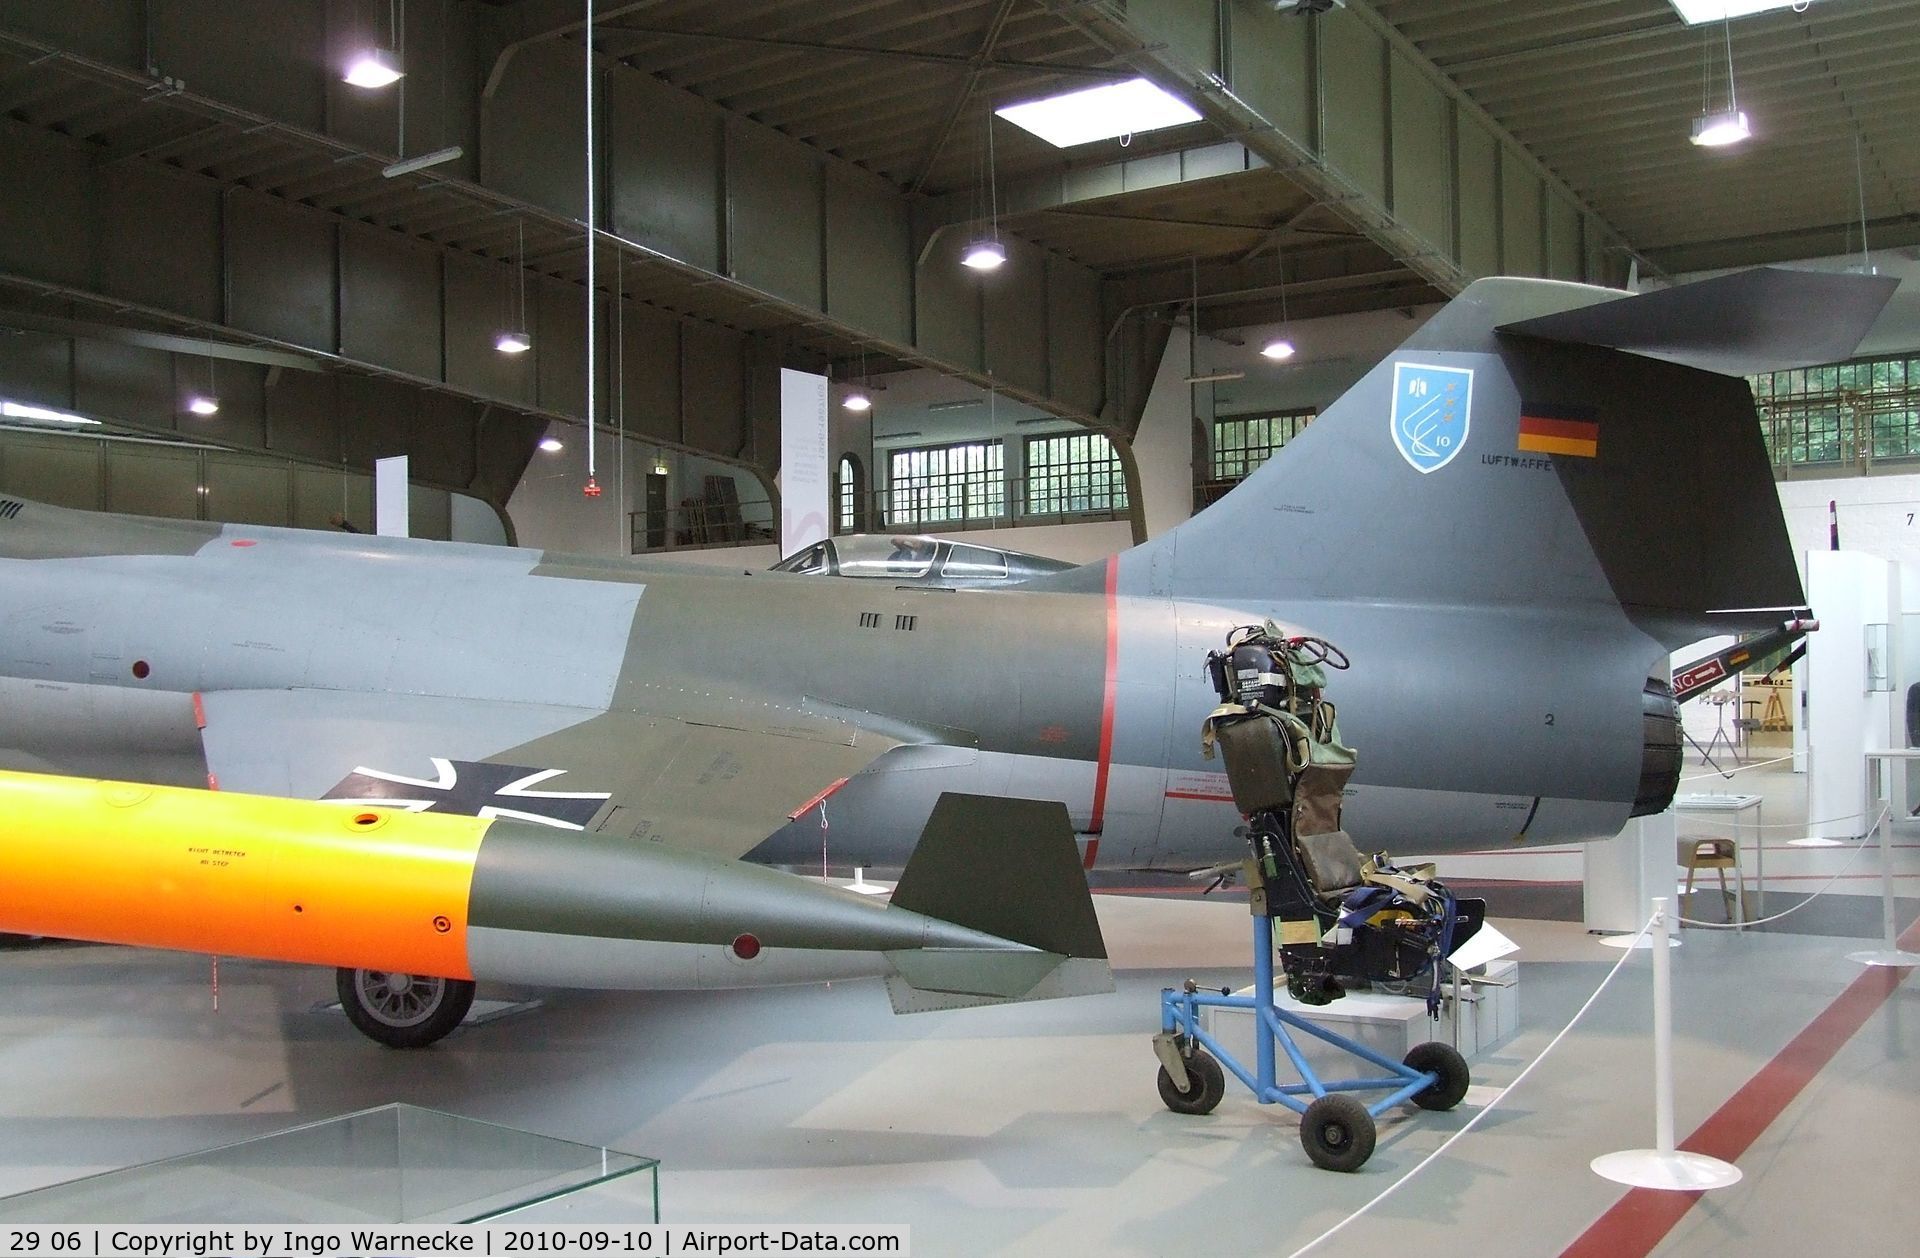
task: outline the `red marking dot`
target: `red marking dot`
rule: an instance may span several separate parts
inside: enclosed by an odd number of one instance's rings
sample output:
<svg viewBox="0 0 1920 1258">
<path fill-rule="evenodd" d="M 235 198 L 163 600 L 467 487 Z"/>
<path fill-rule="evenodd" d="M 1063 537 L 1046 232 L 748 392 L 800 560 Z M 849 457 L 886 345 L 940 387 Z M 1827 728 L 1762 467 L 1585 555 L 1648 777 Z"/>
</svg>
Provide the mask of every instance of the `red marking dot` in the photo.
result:
<svg viewBox="0 0 1920 1258">
<path fill-rule="evenodd" d="M 377 813 L 363 812 L 353 817 L 353 824 L 364 827 L 377 824 L 380 819 Z"/>
<path fill-rule="evenodd" d="M 136 660 L 131 667 L 131 671 L 134 678 L 144 680 L 150 675 L 151 669 L 149 663 L 144 660 Z"/>
<path fill-rule="evenodd" d="M 257 541 L 250 539 L 240 539 L 230 543 L 231 547 L 242 548 L 252 547 L 258 544 Z"/>
<path fill-rule="evenodd" d="M 731 948 L 736 957 L 744 961 L 749 961 L 758 956 L 762 948 L 761 943 L 756 936 L 750 933 L 742 933 L 732 941 Z"/>
</svg>

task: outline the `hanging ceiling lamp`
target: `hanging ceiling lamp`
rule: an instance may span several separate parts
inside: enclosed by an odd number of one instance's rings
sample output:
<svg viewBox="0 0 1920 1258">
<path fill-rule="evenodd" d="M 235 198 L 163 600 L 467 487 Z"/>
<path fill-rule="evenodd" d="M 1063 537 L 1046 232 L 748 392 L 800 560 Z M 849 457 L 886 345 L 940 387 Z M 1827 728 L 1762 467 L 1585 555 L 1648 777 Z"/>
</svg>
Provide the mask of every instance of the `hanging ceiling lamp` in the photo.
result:
<svg viewBox="0 0 1920 1258">
<path fill-rule="evenodd" d="M 1008 254 L 999 238 L 997 224 L 997 197 L 993 125 L 990 105 L 985 119 L 986 141 L 986 165 L 989 217 L 988 233 L 972 240 L 962 255 L 962 264 L 973 270 L 985 272 L 995 270 L 1006 263 Z"/>
<path fill-rule="evenodd" d="M 1711 77 L 1710 56 L 1707 67 L 1703 67 L 1703 106 L 1701 115 L 1693 120 L 1690 139 L 1694 145 L 1702 147 L 1728 147 L 1750 138 L 1751 130 L 1746 113 L 1738 108 L 1732 56 L 1730 14 L 1722 19 L 1728 79 L 1726 109 L 1717 111 L 1711 110 L 1707 100 Z"/>
</svg>

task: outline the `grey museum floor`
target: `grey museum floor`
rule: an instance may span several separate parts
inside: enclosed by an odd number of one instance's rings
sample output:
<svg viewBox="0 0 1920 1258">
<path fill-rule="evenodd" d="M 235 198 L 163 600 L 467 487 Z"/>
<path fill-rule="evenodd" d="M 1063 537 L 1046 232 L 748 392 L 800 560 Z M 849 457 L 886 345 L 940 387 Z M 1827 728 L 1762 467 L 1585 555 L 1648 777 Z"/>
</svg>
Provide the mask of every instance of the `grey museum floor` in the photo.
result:
<svg viewBox="0 0 1920 1258">
<path fill-rule="evenodd" d="M 1244 983 L 1245 905 L 1179 896 L 1099 896 L 1120 989 L 1111 996 L 895 1018 L 877 984 L 708 995 L 545 993 L 542 1009 L 465 1029 L 428 1052 L 377 1049 L 331 1012 L 332 975 L 318 970 L 227 961 L 221 966 L 220 1011 L 212 1011 L 206 957 L 53 944 L 0 953 L 0 1194 L 221 1143 L 394 1100 L 659 1157 L 665 1222 L 909 1223 L 916 1253 L 1293 1253 L 1400 1178 L 1514 1077 L 1563 1026 L 1619 957 L 1573 922 L 1498 917 L 1522 947 L 1522 1032 L 1475 1065 L 1476 1088 L 1457 1112 L 1389 1117 L 1372 1160 L 1354 1176 L 1315 1171 L 1302 1154 L 1292 1113 L 1254 1104 L 1236 1084 L 1212 1116 L 1183 1118 L 1159 1104 L 1150 1047 L 1158 989 L 1187 977 Z M 1472 1133 L 1317 1252 L 1401 1249 L 1494 1256 L 1560 1254 L 1624 1195 L 1586 1169 L 1595 1154 L 1651 1144 L 1650 968 L 1641 950 L 1558 1050 Z M 1898 983 L 1739 1159 L 1745 1182 L 1698 1201 L 1650 1252 L 1673 1255 L 1899 1252 L 1920 1230 L 1919 984 Z M 1677 1127 L 1683 1140 L 1861 977 L 1844 955 L 1880 928 L 1872 852 L 1849 865 L 1817 933 L 1795 933 L 1794 918 L 1759 932 L 1690 931 L 1675 956 Z M 1839 871 L 1852 849 L 1776 849 L 1792 832 L 1770 831 L 1768 878 L 1809 878 Z M 518 1217 L 586 1222 L 632 1217 L 617 1184 Z M 1760 769 L 1743 786 L 1767 793 L 1770 824 L 1805 816 L 1797 778 Z M 1920 882 L 1914 831 L 1903 826 L 1896 855 L 1903 898 Z M 1715 916 L 1719 898 L 1702 895 L 1695 910 Z"/>
</svg>

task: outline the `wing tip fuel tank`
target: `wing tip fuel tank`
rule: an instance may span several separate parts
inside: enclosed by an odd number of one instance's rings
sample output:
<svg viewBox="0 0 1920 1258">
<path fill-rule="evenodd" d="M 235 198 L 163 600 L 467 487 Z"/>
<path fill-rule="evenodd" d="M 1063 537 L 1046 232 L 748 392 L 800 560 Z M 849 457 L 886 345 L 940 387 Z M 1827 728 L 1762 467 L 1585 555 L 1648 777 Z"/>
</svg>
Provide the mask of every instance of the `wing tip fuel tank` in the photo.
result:
<svg viewBox="0 0 1920 1258">
<path fill-rule="evenodd" d="M 990 865 L 954 866 L 955 844 L 968 824 L 1008 825 L 1036 815 L 970 796 L 942 799 L 945 821 L 903 876 L 911 896 L 955 909 L 952 917 L 870 900 L 796 875 L 651 843 L 498 820 L 33 774 L 0 772 L 0 930 L 263 959 L 476 979 L 615 988 L 736 987 L 872 976 L 937 993 L 915 1008 L 1109 990 L 1111 978 L 1064 812 L 1057 827 L 1009 829 L 978 855 Z M 1042 916 L 1022 922 L 978 911 L 1008 877 L 1034 889 Z"/>
</svg>

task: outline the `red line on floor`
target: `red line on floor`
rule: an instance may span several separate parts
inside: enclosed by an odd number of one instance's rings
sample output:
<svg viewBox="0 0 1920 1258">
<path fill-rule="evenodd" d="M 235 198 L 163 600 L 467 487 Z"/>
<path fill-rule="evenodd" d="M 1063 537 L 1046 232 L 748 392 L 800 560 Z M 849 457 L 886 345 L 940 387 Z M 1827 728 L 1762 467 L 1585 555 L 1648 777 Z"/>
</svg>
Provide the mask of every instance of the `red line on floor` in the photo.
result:
<svg viewBox="0 0 1920 1258">
<path fill-rule="evenodd" d="M 1678 1147 L 1733 1162 L 1742 1156 L 1882 1005 L 1912 971 L 1906 968 L 1872 967 L 1859 976 L 1799 1034 Z M 1636 1189 L 1627 1192 L 1562 1253 L 1561 1258 L 1644 1258 L 1670 1233 L 1703 1194 Z M 1916 922 L 1898 940 L 1903 949 L 1920 945 L 1920 922 Z"/>
</svg>

